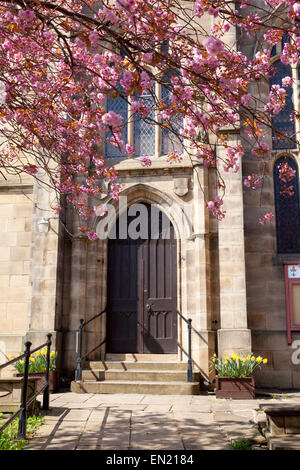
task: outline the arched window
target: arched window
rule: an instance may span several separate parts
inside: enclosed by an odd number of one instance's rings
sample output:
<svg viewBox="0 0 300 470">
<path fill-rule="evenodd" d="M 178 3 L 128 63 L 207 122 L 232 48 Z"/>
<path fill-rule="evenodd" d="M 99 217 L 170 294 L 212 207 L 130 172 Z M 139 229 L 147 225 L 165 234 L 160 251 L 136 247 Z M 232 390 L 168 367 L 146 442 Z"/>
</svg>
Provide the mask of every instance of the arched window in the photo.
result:
<svg viewBox="0 0 300 470">
<path fill-rule="evenodd" d="M 272 117 L 272 143 L 273 149 L 292 149 L 296 147 L 295 141 L 291 139 L 281 137 L 280 134 L 286 135 L 292 137 L 295 135 L 295 125 L 293 117 L 290 116 L 293 111 L 293 88 L 289 86 L 285 88 L 286 90 L 286 103 L 284 108 L 277 114 Z M 270 80 L 270 87 L 274 84 L 282 86 L 282 79 L 287 76 L 292 77 L 291 67 L 282 63 L 279 59 L 272 64 L 275 69 L 275 75 Z"/>
<path fill-rule="evenodd" d="M 276 217 L 277 249 L 278 253 L 300 253 L 300 220 L 299 197 L 299 177 L 297 164 L 293 158 L 287 157 L 280 157 L 275 163 L 273 172 L 274 176 L 275 207 Z M 284 193 L 283 191 L 285 184 L 279 179 L 279 173 L 280 165 L 286 163 L 296 172 L 296 173 L 294 178 L 288 182 L 288 186 L 293 186 L 293 194 L 291 195 Z"/>
</svg>

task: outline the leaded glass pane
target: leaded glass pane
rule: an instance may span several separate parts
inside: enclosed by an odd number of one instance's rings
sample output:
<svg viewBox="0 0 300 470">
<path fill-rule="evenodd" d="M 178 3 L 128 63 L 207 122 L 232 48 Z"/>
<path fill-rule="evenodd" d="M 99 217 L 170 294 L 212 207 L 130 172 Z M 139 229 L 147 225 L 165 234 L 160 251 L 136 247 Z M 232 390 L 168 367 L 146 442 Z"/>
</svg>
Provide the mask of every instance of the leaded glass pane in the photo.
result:
<svg viewBox="0 0 300 470">
<path fill-rule="evenodd" d="M 300 216 L 299 203 L 298 170 L 296 162 L 292 158 L 282 157 L 276 161 L 274 168 L 274 182 L 275 200 L 276 220 L 277 242 L 277 247 L 278 253 L 300 253 Z M 282 163 L 287 163 L 294 170 L 296 170 L 296 174 L 294 178 L 288 182 L 288 186 L 293 186 L 293 195 L 285 194 L 282 191 L 285 183 L 282 182 L 279 178 L 279 170 L 278 166 Z"/>
<path fill-rule="evenodd" d="M 273 117 L 271 121 L 274 128 L 281 134 L 288 136 L 294 137 L 295 131 L 295 126 L 293 117 L 290 116 L 293 110 L 292 87 L 286 87 L 286 104 L 283 110 Z M 270 79 L 270 85 L 276 84 L 282 86 L 282 79 L 287 76 L 292 76 L 291 67 L 282 63 L 281 61 L 276 61 L 273 65 L 276 71 L 275 75 Z M 274 130 L 272 130 L 273 145 L 273 149 L 291 149 L 296 147 L 296 142 L 287 138 L 280 138 Z"/>
<path fill-rule="evenodd" d="M 178 133 L 182 126 L 182 116 L 179 114 L 174 116 L 170 122 L 170 127 L 175 131 L 162 127 L 162 149 L 161 151 L 163 155 L 165 155 L 176 150 L 180 153 L 184 152 L 183 151 L 183 146 L 180 140 L 176 135 L 176 131 Z M 168 105 L 171 103 L 170 92 L 167 86 L 162 85 L 162 92 L 161 96 L 164 103 Z M 171 74 L 163 76 L 163 82 L 167 84 L 171 82 Z M 162 124 L 165 122 L 162 120 Z"/>
<path fill-rule="evenodd" d="M 120 114 L 123 118 L 123 131 L 121 137 L 125 145 L 127 142 L 127 131 L 128 109 L 128 105 L 124 98 L 120 96 L 115 98 L 109 97 L 107 100 L 107 112 L 111 110 L 118 114 Z M 119 148 L 106 141 L 106 157 L 110 158 L 115 157 L 123 157 L 125 153 L 120 152 Z M 112 132 L 107 132 L 105 137 L 112 137 Z"/>
<path fill-rule="evenodd" d="M 141 119 L 138 114 L 134 114 L 134 138 L 135 156 L 153 156 L 155 153 L 155 123 L 150 121 L 155 119 L 154 102 L 153 96 L 151 95 L 150 91 L 145 91 L 138 99 L 144 102 L 146 106 L 150 106 L 151 110 L 147 118 L 145 119 Z"/>
</svg>

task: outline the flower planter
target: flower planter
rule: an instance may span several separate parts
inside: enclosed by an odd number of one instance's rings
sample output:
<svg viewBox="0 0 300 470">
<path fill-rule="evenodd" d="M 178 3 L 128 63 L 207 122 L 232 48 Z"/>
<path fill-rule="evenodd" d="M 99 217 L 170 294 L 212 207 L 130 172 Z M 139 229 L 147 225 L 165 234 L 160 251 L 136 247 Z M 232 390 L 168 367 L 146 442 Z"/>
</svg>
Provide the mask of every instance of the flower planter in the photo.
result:
<svg viewBox="0 0 300 470">
<path fill-rule="evenodd" d="M 49 371 L 49 392 L 52 393 L 56 391 L 58 384 L 58 377 L 57 370 L 52 370 L 54 371 Z M 36 373 L 29 373 L 28 376 L 31 377 L 40 379 L 36 381 L 36 390 L 37 392 L 40 388 L 41 389 L 45 382 L 45 373 L 43 372 L 37 373 L 39 372 L 34 372 Z M 18 377 L 23 377 L 23 374 L 13 374 Z"/>
<path fill-rule="evenodd" d="M 226 377 L 216 375 L 216 397 L 219 398 L 247 399 L 253 399 L 255 396 L 255 383 L 253 377 Z"/>
</svg>

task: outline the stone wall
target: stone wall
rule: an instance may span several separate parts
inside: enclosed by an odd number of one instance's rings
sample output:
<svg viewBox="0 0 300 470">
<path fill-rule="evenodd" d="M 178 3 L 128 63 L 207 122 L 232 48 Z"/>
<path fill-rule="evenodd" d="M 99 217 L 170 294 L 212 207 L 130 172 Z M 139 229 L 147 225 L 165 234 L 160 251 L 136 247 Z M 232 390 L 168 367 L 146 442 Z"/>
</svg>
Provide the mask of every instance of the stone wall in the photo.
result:
<svg viewBox="0 0 300 470">
<path fill-rule="evenodd" d="M 33 348 L 46 341 L 46 333 L 53 333 L 53 349 L 57 349 L 55 320 L 56 312 L 57 277 L 58 231 L 58 218 L 51 209 L 54 199 L 53 194 L 45 187 L 39 185 L 29 177 L 22 176 L 22 178 L 3 181 L 0 187 L 0 313 L 0 363 L 6 362 L 9 355 L 16 355 L 24 351 L 24 341 L 30 340 Z M 43 218 L 49 219 L 49 231 L 41 234 L 38 229 L 38 222 Z M 5 370 L 5 374 L 12 372 L 13 368 Z"/>
<path fill-rule="evenodd" d="M 0 323 L 1 327 L 0 334 L 0 363 L 6 362 L 8 355 L 15 355 L 23 350 L 23 340 L 29 326 L 29 308 L 31 293 L 31 258 L 32 220 L 33 204 L 32 200 L 33 190 L 32 185 L 29 183 L 22 186 L 1 186 L 0 191 Z"/>
</svg>

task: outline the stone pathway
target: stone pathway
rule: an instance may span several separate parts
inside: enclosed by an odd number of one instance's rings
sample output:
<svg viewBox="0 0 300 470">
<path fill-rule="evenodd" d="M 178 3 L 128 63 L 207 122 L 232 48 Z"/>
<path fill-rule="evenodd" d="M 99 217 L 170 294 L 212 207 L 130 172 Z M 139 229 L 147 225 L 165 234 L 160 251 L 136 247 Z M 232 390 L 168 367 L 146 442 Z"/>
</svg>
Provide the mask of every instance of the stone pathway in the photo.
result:
<svg viewBox="0 0 300 470">
<path fill-rule="evenodd" d="M 39 428 L 24 450 L 182 450 L 232 450 L 231 442 L 244 439 L 263 444 L 264 440 L 258 429 L 258 423 L 265 415 L 259 408 L 260 403 L 284 402 L 300 404 L 300 393 L 279 395 L 273 398 L 249 400 L 228 400 L 218 399 L 213 395 L 188 396 L 127 394 L 79 394 L 68 392 L 50 395 L 50 410 L 46 412 L 44 424 Z"/>
</svg>

